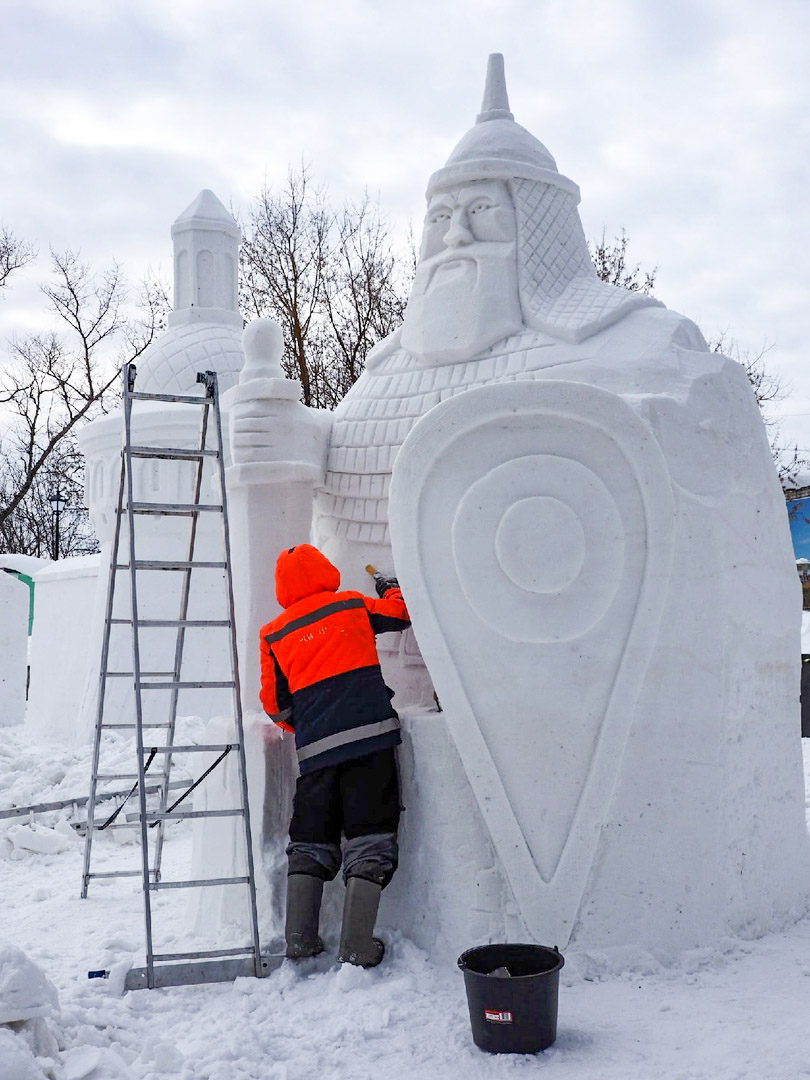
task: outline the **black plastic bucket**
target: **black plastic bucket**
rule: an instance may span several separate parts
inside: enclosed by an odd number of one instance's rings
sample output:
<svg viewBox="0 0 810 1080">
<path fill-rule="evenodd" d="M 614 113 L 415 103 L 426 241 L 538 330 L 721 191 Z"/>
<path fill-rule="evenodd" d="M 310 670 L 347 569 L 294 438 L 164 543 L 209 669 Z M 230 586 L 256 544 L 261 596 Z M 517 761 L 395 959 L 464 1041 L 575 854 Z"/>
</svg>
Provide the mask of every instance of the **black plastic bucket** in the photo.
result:
<svg viewBox="0 0 810 1080">
<path fill-rule="evenodd" d="M 482 1050 L 495 1053 L 533 1053 L 543 1050 L 555 1042 L 557 1025 L 559 973 L 564 964 L 564 958 L 557 948 L 523 944 L 492 944 L 466 950 L 457 961 L 463 973 L 474 1043 Z"/>
</svg>

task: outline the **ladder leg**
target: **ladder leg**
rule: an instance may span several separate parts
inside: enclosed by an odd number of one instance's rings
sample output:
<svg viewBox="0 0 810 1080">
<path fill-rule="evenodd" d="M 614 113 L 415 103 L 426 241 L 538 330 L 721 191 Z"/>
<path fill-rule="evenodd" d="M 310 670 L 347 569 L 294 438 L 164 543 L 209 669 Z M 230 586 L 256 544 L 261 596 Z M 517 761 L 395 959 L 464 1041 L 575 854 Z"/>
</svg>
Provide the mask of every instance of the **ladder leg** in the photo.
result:
<svg viewBox="0 0 810 1080">
<path fill-rule="evenodd" d="M 140 666 L 140 650 L 135 547 L 135 517 L 130 511 L 128 515 L 129 537 L 129 565 L 132 632 L 132 652 L 136 722 L 138 789 L 141 840 L 142 874 L 146 946 L 147 985 L 151 989 L 154 985 L 154 970 L 148 835 L 144 764 L 143 707 Z M 132 388 L 127 379 L 124 396 L 125 458 L 127 466 L 127 506 L 131 507 L 134 501 L 131 448 L 132 444 L 131 420 L 132 404 L 130 393 Z"/>
<path fill-rule="evenodd" d="M 109 656 L 116 574 L 115 569 L 118 559 L 126 465 L 123 446 L 122 445 L 119 485 L 116 514 L 108 580 L 107 596 L 100 667 L 90 791 L 84 852 L 81 897 L 86 899 L 88 891 L 98 775 Z M 125 369 L 124 380 L 128 377 Z"/>
<path fill-rule="evenodd" d="M 225 553 L 227 602 L 230 633 L 231 666 L 234 684 L 234 715 L 238 745 L 238 758 L 242 805 L 244 810 L 243 818 L 250 920 L 254 957 L 255 973 L 258 978 L 262 972 L 255 881 L 255 874 L 249 806 L 240 683 L 236 632 L 235 611 L 225 476 L 223 439 L 216 373 L 209 372 L 207 386 L 214 399 L 214 413 L 218 453 L 219 479 L 221 489 L 223 545 Z"/>
</svg>

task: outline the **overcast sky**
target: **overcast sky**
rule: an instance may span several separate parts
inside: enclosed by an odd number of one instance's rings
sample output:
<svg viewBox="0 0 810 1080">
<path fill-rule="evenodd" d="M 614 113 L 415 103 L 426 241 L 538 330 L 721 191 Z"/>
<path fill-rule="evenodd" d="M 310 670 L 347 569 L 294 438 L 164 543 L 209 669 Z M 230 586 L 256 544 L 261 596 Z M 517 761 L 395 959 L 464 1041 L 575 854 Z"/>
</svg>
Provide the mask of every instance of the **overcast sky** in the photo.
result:
<svg viewBox="0 0 810 1080">
<path fill-rule="evenodd" d="M 39 316 L 34 284 L 45 275 L 48 247 L 77 249 L 98 268 L 117 258 L 133 280 L 151 266 L 171 276 L 170 223 L 205 186 L 241 213 L 264 184 L 282 181 L 289 165 L 305 160 L 338 202 L 369 190 L 403 235 L 410 219 L 419 233 L 427 178 L 444 160 L 478 113 L 488 52 L 504 52 L 511 111 L 553 153 L 561 172 L 580 184 L 584 229 L 591 240 L 627 229 L 631 256 L 645 267 L 659 266 L 656 295 L 670 307 L 696 320 L 709 337 L 725 332 L 753 351 L 769 343 L 768 365 L 793 388 L 779 408 L 785 435 L 810 450 L 810 281 L 810 0 L 297 0 L 0 0 L 0 222 L 38 245 L 41 257 L 0 304 L 0 336 L 28 329 Z"/>
</svg>

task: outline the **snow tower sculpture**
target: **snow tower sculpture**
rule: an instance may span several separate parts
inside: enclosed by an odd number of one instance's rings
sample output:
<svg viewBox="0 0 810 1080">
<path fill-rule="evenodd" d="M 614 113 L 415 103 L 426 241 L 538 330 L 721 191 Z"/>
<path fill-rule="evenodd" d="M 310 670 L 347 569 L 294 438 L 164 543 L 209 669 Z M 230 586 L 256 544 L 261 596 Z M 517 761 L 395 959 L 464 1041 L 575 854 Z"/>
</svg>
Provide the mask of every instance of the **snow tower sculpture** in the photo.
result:
<svg viewBox="0 0 810 1080">
<path fill-rule="evenodd" d="M 560 946 L 677 949 L 706 944 L 730 933 L 757 934 L 803 912 L 810 882 L 810 846 L 804 821 L 798 711 L 799 601 L 784 506 L 755 399 L 741 366 L 709 350 L 697 326 L 650 298 L 605 284 L 594 275 L 577 210 L 579 190 L 509 110 L 501 56 L 493 55 L 479 119 L 428 183 L 426 219 L 416 277 L 402 327 L 375 349 L 362 376 L 335 412 L 325 481 L 315 500 L 315 538 L 343 571 L 343 587 L 363 587 L 363 565 L 394 566 L 405 590 L 414 626 L 385 665 L 400 702 L 429 701 L 432 681 L 445 712 L 406 711 L 402 868 L 384 897 L 383 916 L 424 945 L 456 950 L 487 939 L 527 937 Z"/>
<path fill-rule="evenodd" d="M 137 391 L 170 394 L 197 392 L 196 372 L 215 369 L 221 393 L 236 385 L 246 357 L 242 346 L 243 322 L 237 299 L 239 229 L 233 217 L 212 192 L 204 188 L 172 224 L 175 309 L 168 315 L 168 327 L 143 353 L 137 364 Z M 101 549 L 89 649 L 81 638 L 71 647 L 77 651 L 73 666 L 80 672 L 82 661 L 87 665 L 74 739 L 78 744 L 92 738 L 96 718 L 99 666 L 120 469 L 122 414 L 117 411 L 95 419 L 83 429 L 78 440 L 85 457 L 85 496 Z M 136 410 L 133 423 L 139 439 L 146 445 L 189 447 L 199 444 L 199 415 L 181 405 L 149 402 Z M 143 458 L 133 471 L 135 485 L 148 501 L 182 502 L 192 489 L 192 463 Z M 186 678 L 227 677 L 227 631 L 190 630 L 186 634 Z M 177 518 L 176 523 L 153 526 L 148 518 L 138 524 L 140 558 L 175 558 L 188 547 L 188 519 Z M 157 573 L 154 581 L 142 585 L 141 607 L 153 617 L 177 617 L 180 583 Z M 180 690 L 180 715 L 216 715 L 232 710 L 230 691 Z M 195 617 L 222 618 L 222 584 L 211 575 L 196 582 L 193 594 Z M 41 714 L 52 731 L 66 727 L 62 686 L 46 686 Z M 162 671 L 166 654 L 173 649 L 171 630 L 150 632 L 146 666 Z M 131 686 L 122 684 L 107 691 L 107 723 L 114 714 L 132 712 Z M 197 558 L 220 551 L 216 522 L 203 520 L 198 529 Z M 120 626 L 110 640 L 111 656 L 119 658 L 118 671 L 130 667 L 129 629 Z M 53 640 L 35 642 L 43 656 L 64 652 L 58 623 L 50 632 Z M 214 472 L 205 472 L 205 491 Z M 223 428 L 227 433 L 227 415 L 223 414 Z M 119 604 L 125 591 L 118 589 Z"/>
</svg>

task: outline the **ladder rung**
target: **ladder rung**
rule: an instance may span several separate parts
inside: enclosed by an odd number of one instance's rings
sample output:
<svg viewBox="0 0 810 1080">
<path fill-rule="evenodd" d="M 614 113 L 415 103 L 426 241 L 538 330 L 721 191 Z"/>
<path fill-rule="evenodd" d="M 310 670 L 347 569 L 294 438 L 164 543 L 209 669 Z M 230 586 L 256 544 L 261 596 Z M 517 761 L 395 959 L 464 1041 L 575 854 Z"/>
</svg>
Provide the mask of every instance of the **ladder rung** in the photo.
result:
<svg viewBox="0 0 810 1080">
<path fill-rule="evenodd" d="M 222 512 L 222 504 L 197 504 L 193 503 L 173 504 L 162 504 L 150 502 L 142 503 L 132 503 L 128 510 L 136 514 L 150 514 L 167 516 L 176 515 L 183 516 L 203 512 Z"/>
<path fill-rule="evenodd" d="M 244 812 L 242 809 L 230 809 L 199 811 L 192 811 L 165 813 L 157 812 L 147 813 L 146 820 L 150 822 L 164 820 L 176 820 L 198 818 L 243 816 Z"/>
<path fill-rule="evenodd" d="M 215 886 L 230 884 L 247 884 L 250 879 L 246 876 L 242 877 L 230 877 L 210 879 L 202 879 L 182 881 L 162 882 L 150 882 L 149 889 L 156 890 L 198 887 Z M 134 871 L 136 875 L 140 876 L 141 871 Z"/>
<path fill-rule="evenodd" d="M 226 569 L 228 564 L 222 561 L 196 560 L 192 561 L 180 560 L 167 560 L 163 561 L 153 560 L 136 560 L 134 564 L 136 570 L 148 570 L 177 571 L 197 568 Z"/>
<path fill-rule="evenodd" d="M 136 560 L 134 566 L 136 570 L 183 570 L 197 568 L 225 569 L 228 565 L 222 561 L 180 561 Z M 116 564 L 115 570 L 130 570 L 130 564 Z"/>
<path fill-rule="evenodd" d="M 100 781 L 127 780 L 135 781 L 140 779 L 139 773 L 118 773 L 116 774 L 97 774 L 95 780 Z M 165 777 L 166 774 L 154 773 L 150 772 L 149 779 L 154 781 L 162 776 Z M 155 787 L 151 790 L 157 790 Z"/>
<path fill-rule="evenodd" d="M 197 449 L 139 446 L 130 446 L 131 457 L 144 458 L 175 459 L 186 460 L 195 460 L 219 455 L 216 449 Z"/>
<path fill-rule="evenodd" d="M 235 681 L 173 681 L 164 683 L 140 683 L 140 690 L 169 689 L 202 689 L 225 688 L 235 688 Z"/>
<path fill-rule="evenodd" d="M 187 395 L 176 395 L 132 392 L 128 395 L 132 400 L 155 401 L 185 403 L 201 406 L 209 406 L 213 404 L 213 399 L 207 396 Z"/>
<path fill-rule="evenodd" d="M 116 723 L 112 724 L 102 724 L 103 730 L 130 730 L 137 729 L 139 725 L 136 723 Z M 168 723 L 142 722 L 141 728 L 160 729 L 169 729 L 172 725 Z"/>
<path fill-rule="evenodd" d="M 239 948 L 167 954 L 153 954 L 152 959 L 156 962 L 194 959 L 215 958 L 220 957 L 253 955 L 255 950 L 251 947 Z"/>
<path fill-rule="evenodd" d="M 235 742 L 228 744 L 204 744 L 174 745 L 154 748 L 148 747 L 149 751 L 155 749 L 156 753 L 181 753 L 204 752 L 223 752 L 229 745 L 232 750 L 239 750 L 239 743 Z"/>
<path fill-rule="evenodd" d="M 230 627 L 230 620 L 205 620 L 153 619 L 138 619 L 138 626 L 147 628 L 162 627 L 175 628 L 182 627 L 189 628 Z M 114 618 L 109 621 L 116 625 L 132 625 L 133 619 Z"/>
<path fill-rule="evenodd" d="M 141 677 L 174 677 L 175 671 L 140 671 Z M 119 672 L 117 671 L 107 671 L 105 677 L 110 678 L 134 678 L 134 672 L 128 671 Z"/>
<path fill-rule="evenodd" d="M 104 872 L 88 873 L 87 878 L 89 879 L 123 877 L 142 877 L 142 870 L 135 870 L 133 871 L 118 871 Z"/>
</svg>

